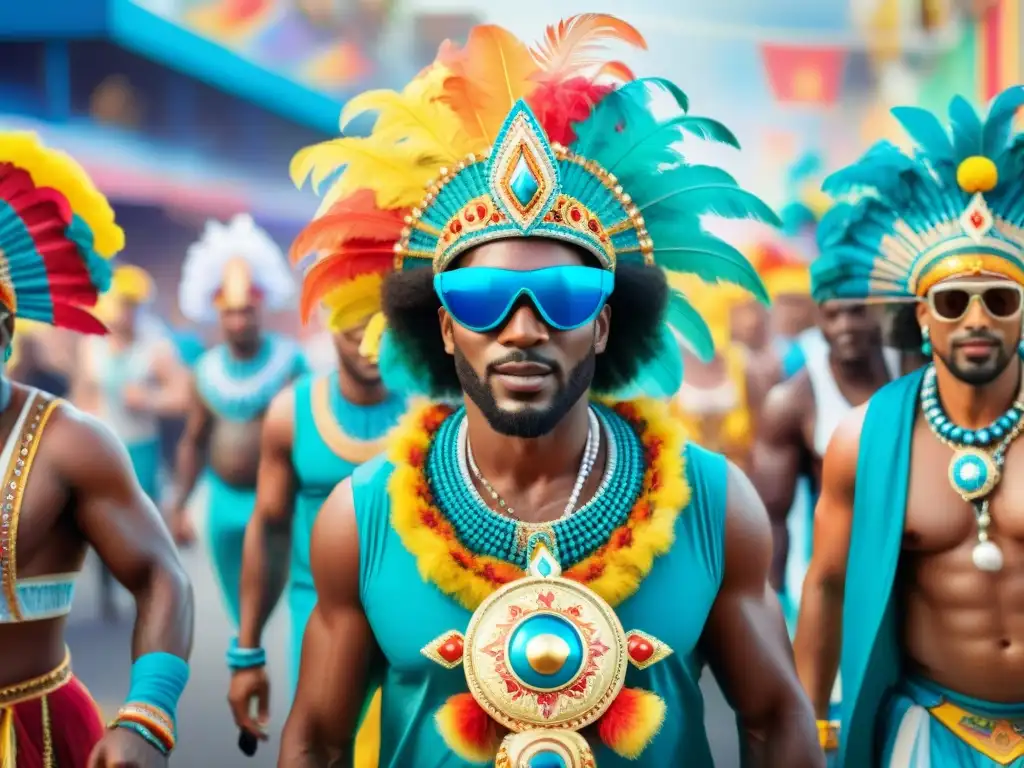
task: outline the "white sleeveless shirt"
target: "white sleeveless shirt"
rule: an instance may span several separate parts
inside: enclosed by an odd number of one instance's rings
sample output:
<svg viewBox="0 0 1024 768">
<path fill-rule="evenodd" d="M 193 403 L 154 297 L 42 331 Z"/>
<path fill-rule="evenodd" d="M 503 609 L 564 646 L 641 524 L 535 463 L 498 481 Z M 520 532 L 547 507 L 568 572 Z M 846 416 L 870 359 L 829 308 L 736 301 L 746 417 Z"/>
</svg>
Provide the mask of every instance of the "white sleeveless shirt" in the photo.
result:
<svg viewBox="0 0 1024 768">
<path fill-rule="evenodd" d="M 136 444 L 157 439 L 159 434 L 158 418 L 152 413 L 140 413 L 126 407 L 122 398 L 124 387 L 131 385 L 143 385 L 150 380 L 157 341 L 151 338 L 137 339 L 131 346 L 116 353 L 112 351 L 110 339 L 102 337 L 86 338 L 86 364 L 98 390 L 99 411 L 97 415 L 126 444 Z"/>
<path fill-rule="evenodd" d="M 823 457 L 833 433 L 843 419 L 853 408 L 839 389 L 829 363 L 829 347 L 820 330 L 815 328 L 803 333 L 799 340 L 805 354 L 805 366 L 809 376 L 815 403 L 815 424 L 813 438 L 813 448 L 819 458 Z M 890 378 L 894 379 L 900 376 L 901 355 L 897 349 L 883 348 L 883 355 Z"/>
</svg>

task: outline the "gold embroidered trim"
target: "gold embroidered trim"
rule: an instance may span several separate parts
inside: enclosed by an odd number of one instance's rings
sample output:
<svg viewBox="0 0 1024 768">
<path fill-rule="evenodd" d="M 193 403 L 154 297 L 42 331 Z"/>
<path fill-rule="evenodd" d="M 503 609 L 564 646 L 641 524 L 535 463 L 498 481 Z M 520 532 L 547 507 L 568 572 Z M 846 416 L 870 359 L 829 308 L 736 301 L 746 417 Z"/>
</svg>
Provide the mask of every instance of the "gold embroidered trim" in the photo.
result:
<svg viewBox="0 0 1024 768">
<path fill-rule="evenodd" d="M 330 404 L 330 377 L 320 377 L 311 383 L 311 408 L 315 427 L 320 437 L 330 450 L 343 460 L 356 465 L 363 464 L 386 450 L 388 444 L 387 433 L 373 440 L 363 440 L 351 437 L 343 431 L 332 411 Z"/>
<path fill-rule="evenodd" d="M 1012 721 L 1008 719 L 993 719 L 969 712 L 950 702 L 945 702 L 928 710 L 930 714 L 966 744 L 1000 765 L 1009 765 L 1024 755 L 1024 721 Z"/>
<path fill-rule="evenodd" d="M 28 479 L 38 448 L 42 432 L 58 401 L 36 390 L 28 406 L 30 410 L 22 426 L 17 443 L 4 476 L 3 497 L 0 503 L 0 577 L 6 602 L 11 619 L 16 622 L 23 619 L 16 588 L 17 574 L 17 538 L 21 508 Z"/>
<path fill-rule="evenodd" d="M 71 680 L 72 676 L 69 651 L 66 650 L 64 659 L 57 668 L 41 676 L 5 687 L 0 688 L 0 707 L 9 707 L 28 701 L 34 700 L 54 692 Z"/>
</svg>

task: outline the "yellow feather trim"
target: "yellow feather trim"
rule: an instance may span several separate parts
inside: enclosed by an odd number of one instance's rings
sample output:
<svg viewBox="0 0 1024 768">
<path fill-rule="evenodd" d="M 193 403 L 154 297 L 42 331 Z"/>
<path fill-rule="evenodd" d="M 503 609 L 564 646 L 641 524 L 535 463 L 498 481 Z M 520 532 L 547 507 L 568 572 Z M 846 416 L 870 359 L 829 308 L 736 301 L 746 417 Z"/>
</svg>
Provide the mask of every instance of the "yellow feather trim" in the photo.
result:
<svg viewBox="0 0 1024 768">
<path fill-rule="evenodd" d="M 384 333 L 387 327 L 386 317 L 381 311 L 371 317 L 364 331 L 363 337 L 359 349 L 360 356 L 376 364 L 379 360 L 380 345 Z"/>
<path fill-rule="evenodd" d="M 106 198 L 96 187 L 83 168 L 66 153 L 45 147 L 34 134 L 26 132 L 0 133 L 0 163 L 8 162 L 28 172 L 37 186 L 51 188 L 61 193 L 68 201 L 74 213 L 90 227 L 94 240 L 93 247 L 100 256 L 110 258 L 124 248 L 124 232 L 115 222 L 114 212 Z"/>
<path fill-rule="evenodd" d="M 381 290 L 384 277 L 378 273 L 367 273 L 357 277 L 328 293 L 322 302 L 328 313 L 328 324 L 332 332 L 344 332 L 359 326 L 381 311 Z"/>
<path fill-rule="evenodd" d="M 768 293 L 773 300 L 780 296 L 788 295 L 792 296 L 810 295 L 810 275 L 808 267 L 800 265 L 796 266 L 780 267 L 773 269 L 762 275 L 762 279 Z"/>
<path fill-rule="evenodd" d="M 607 543 L 581 562 L 565 570 L 563 576 L 584 583 L 614 607 L 633 594 L 653 566 L 655 558 L 669 552 L 674 542 L 675 521 L 690 501 L 690 489 L 686 481 L 683 453 L 686 441 L 682 426 L 671 417 L 667 405 L 651 399 L 616 404 L 614 409 L 636 426 L 645 449 L 652 457 L 644 476 L 643 487 L 626 523 L 612 533 Z M 472 611 L 496 589 L 525 575 L 521 569 L 500 559 L 471 552 L 459 542 L 450 524 L 430 501 L 429 488 L 423 467 L 435 431 L 452 410 L 443 406 L 429 405 L 411 410 L 392 434 L 389 457 L 395 468 L 389 482 L 392 524 L 407 549 L 415 556 L 420 575 Z"/>
</svg>

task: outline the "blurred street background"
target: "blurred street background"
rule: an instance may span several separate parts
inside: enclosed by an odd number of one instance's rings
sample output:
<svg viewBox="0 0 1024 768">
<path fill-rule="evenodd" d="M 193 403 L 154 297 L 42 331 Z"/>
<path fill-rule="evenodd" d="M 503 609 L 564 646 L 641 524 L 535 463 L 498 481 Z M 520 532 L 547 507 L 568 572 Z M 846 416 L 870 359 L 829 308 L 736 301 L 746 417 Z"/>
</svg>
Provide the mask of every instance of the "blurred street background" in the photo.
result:
<svg viewBox="0 0 1024 768">
<path fill-rule="evenodd" d="M 0 3 L 0 130 L 29 129 L 78 158 L 111 200 L 129 243 L 119 262 L 140 265 L 152 274 L 158 292 L 145 320 L 173 338 L 216 343 L 216 329 L 185 324 L 175 302 L 182 258 L 208 219 L 248 212 L 285 248 L 317 208 L 312 194 L 295 190 L 288 176 L 288 160 L 301 147 L 338 135 L 338 115 L 348 96 L 370 87 L 398 88 L 432 58 L 443 39 L 463 40 L 472 24 L 493 21 L 530 40 L 541 37 L 546 25 L 579 11 L 621 14 L 647 37 L 649 50 L 624 57 L 639 75 L 664 75 L 689 93 L 693 113 L 719 118 L 737 133 L 744 152 L 696 149 L 691 158 L 719 163 L 778 208 L 790 193 L 785 170 L 804 152 L 817 152 L 828 169 L 851 160 L 877 139 L 903 140 L 887 111 L 893 104 L 915 104 L 939 110 L 957 92 L 980 104 L 1021 78 L 1022 0 L 529 0 L 484 3 L 450 0 L 6 0 Z M 272 739 L 252 760 L 241 757 L 226 703 L 228 675 L 223 656 L 231 633 L 202 541 L 183 554 L 195 587 L 197 614 L 191 681 L 180 711 L 181 744 L 171 763 L 188 768 L 276 765 L 277 735 L 285 717 L 286 616 L 278 611 L 265 638 L 276 692 L 272 708 Z M 105 610 L 93 559 L 81 580 L 69 633 L 75 669 L 111 715 L 127 691 L 132 607 L 127 595 L 117 593 L 118 618 Z M 73 374 L 74 340 L 44 328 L 21 364 L 66 382 Z M 708 720 L 720 767 L 736 766 L 733 717 L 708 679 Z M 315 365 L 332 366 L 332 354 L 318 325 L 302 329 L 293 310 L 269 319 L 272 328 L 301 337 Z M 169 461 L 179 425 L 167 424 L 164 458 Z"/>
</svg>

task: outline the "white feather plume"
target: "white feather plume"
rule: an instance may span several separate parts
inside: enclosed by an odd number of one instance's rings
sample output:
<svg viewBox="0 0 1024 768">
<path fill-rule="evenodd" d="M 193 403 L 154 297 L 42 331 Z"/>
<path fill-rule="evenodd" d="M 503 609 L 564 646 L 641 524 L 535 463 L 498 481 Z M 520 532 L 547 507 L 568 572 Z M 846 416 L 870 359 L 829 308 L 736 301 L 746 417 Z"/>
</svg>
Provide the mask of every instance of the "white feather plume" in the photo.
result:
<svg viewBox="0 0 1024 768">
<path fill-rule="evenodd" d="M 257 225 L 249 214 L 237 214 L 227 225 L 215 220 L 208 220 L 201 238 L 188 249 L 182 269 L 182 278 L 179 287 L 179 304 L 182 314 L 192 322 L 206 322 L 217 318 L 214 302 L 222 283 L 225 267 L 233 259 L 242 258 L 250 265 L 253 286 L 262 292 L 264 306 L 272 312 L 286 308 L 296 295 L 296 280 L 283 251 L 264 230 Z"/>
</svg>

